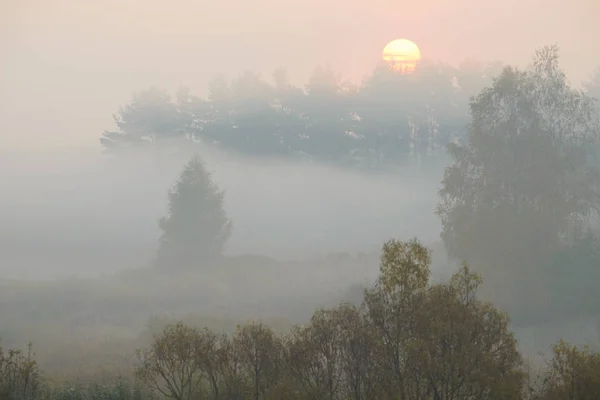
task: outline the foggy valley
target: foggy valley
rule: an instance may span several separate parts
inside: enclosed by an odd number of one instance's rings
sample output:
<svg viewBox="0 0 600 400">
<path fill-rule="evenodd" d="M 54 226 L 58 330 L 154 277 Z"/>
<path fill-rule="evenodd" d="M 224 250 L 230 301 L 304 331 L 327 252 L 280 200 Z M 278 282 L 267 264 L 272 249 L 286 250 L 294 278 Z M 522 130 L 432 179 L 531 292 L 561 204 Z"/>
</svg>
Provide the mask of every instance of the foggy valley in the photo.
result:
<svg viewBox="0 0 600 400">
<path fill-rule="evenodd" d="M 157 1 L 57 2 L 32 0 L 0 7 L 0 292 L 0 400 L 201 400 L 311 400 L 447 399 L 596 400 L 600 391 L 600 116 L 600 53 L 595 2 L 583 0 L 567 5 L 524 2 L 426 1 L 402 6 L 386 0 L 367 5 L 360 2 L 228 1 L 212 4 L 185 0 L 173 6 Z"/>
</svg>

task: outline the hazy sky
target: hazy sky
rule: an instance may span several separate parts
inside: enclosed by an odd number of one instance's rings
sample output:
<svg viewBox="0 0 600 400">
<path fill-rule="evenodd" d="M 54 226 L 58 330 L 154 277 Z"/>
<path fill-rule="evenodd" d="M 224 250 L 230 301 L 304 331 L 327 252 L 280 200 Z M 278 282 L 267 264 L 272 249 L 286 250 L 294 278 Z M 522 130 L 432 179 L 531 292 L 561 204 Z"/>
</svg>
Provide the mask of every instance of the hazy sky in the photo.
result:
<svg viewBox="0 0 600 400">
<path fill-rule="evenodd" d="M 545 44 L 557 43 L 561 47 L 562 64 L 575 84 L 580 84 L 600 62 L 600 29 L 596 19 L 600 12 L 600 3 L 596 0 L 420 0 L 411 2 L 399 0 L 217 0 L 210 2 L 200 0 L 0 0 L 0 148 L 31 146 L 38 148 L 69 144 L 97 146 L 99 134 L 105 128 L 112 128 L 111 113 L 128 100 L 132 91 L 154 84 L 171 90 L 183 84 L 202 94 L 209 79 L 220 71 L 230 77 L 251 68 L 267 76 L 278 65 L 286 66 L 295 81 L 304 81 L 315 65 L 327 63 L 353 80 L 358 80 L 372 69 L 387 41 L 399 37 L 411 38 L 420 46 L 423 56 L 455 63 L 470 57 L 486 60 L 497 59 L 522 65 L 530 59 L 535 49 Z"/>
</svg>

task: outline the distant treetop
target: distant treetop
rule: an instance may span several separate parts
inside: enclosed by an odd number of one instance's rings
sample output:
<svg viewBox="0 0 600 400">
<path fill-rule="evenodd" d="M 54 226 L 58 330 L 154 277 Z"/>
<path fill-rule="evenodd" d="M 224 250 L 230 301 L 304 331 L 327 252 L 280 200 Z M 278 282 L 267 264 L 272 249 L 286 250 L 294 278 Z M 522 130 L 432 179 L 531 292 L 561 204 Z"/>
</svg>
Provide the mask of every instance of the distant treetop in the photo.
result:
<svg viewBox="0 0 600 400">
<path fill-rule="evenodd" d="M 423 159 L 443 153 L 447 144 L 455 138 L 462 136 L 468 120 L 468 98 L 492 81 L 483 64 L 457 68 L 447 65 L 422 62 L 418 70 L 409 75 L 397 75 L 384 66 L 379 67 L 360 85 L 355 85 L 341 79 L 340 74 L 326 67 L 317 67 L 304 88 L 289 84 L 285 69 L 279 68 L 273 73 L 273 86 L 255 73 L 246 72 L 229 82 L 221 75 L 209 81 L 209 93 L 207 99 L 198 98 L 182 88 L 174 99 L 164 90 L 153 88 L 134 94 L 130 104 L 120 108 L 114 118 L 118 130 L 104 132 L 100 140 L 106 150 L 115 151 L 127 148 L 163 144 L 177 139 L 192 144 L 199 141 L 248 155 L 289 157 L 364 168 L 376 168 L 404 163 L 411 159 Z"/>
</svg>

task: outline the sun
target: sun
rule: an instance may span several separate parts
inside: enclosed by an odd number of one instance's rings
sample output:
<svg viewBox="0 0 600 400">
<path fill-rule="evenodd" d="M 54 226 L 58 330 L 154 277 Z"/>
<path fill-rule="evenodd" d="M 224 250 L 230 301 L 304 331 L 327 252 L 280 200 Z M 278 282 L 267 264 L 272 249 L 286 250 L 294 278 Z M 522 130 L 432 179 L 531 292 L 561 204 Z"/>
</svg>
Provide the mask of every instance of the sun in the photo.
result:
<svg viewBox="0 0 600 400">
<path fill-rule="evenodd" d="M 420 48 L 413 42 L 407 39 L 397 39 L 388 43 L 383 49 L 382 58 L 385 63 L 393 70 L 403 74 L 409 74 L 413 72 L 421 58 Z"/>
</svg>

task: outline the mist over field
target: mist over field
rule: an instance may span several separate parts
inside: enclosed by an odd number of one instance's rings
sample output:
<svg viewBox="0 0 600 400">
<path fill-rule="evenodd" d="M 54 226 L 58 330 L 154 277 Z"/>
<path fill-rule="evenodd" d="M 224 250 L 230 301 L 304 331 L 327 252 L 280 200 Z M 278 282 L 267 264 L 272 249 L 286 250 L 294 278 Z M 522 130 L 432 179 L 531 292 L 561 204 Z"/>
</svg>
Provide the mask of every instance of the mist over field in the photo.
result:
<svg viewBox="0 0 600 400">
<path fill-rule="evenodd" d="M 0 200 L 1 236 L 2 255 L 9 260 L 2 264 L 1 272 L 5 278 L 44 279 L 79 276 L 94 276 L 142 266 L 151 260 L 159 237 L 158 220 L 166 211 L 167 192 L 191 153 L 166 153 L 158 157 L 140 151 L 119 160 L 84 147 L 47 153 L 18 151 L 8 152 L 0 162 L 0 181 L 5 194 Z M 234 230 L 226 249 L 230 255 L 259 254 L 282 260 L 304 260 L 330 253 L 376 253 L 384 241 L 391 237 L 408 238 L 416 236 L 429 244 L 439 240 L 439 221 L 434 215 L 437 191 L 443 172 L 443 165 L 428 167 L 409 166 L 380 173 L 348 171 L 330 166 L 277 159 L 257 159 L 198 145 L 208 169 L 214 172 L 214 179 L 226 192 L 225 207 L 234 224 Z"/>
<path fill-rule="evenodd" d="M 0 400 L 282 400 L 440 400 L 596 400 L 600 391 L 600 54 L 600 2 L 429 0 L 410 3 L 387 0 L 365 1 L 225 0 L 220 2 L 137 0 L 75 1 L 27 0 L 0 3 Z"/>
</svg>

